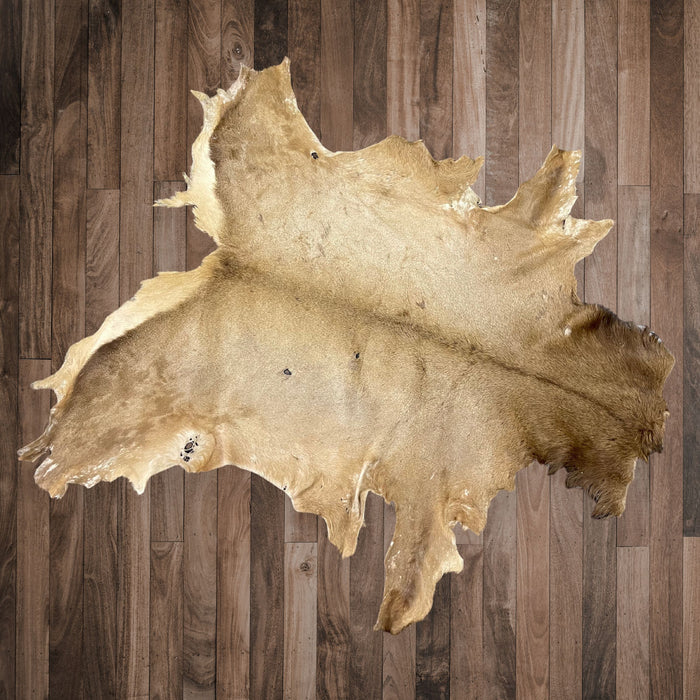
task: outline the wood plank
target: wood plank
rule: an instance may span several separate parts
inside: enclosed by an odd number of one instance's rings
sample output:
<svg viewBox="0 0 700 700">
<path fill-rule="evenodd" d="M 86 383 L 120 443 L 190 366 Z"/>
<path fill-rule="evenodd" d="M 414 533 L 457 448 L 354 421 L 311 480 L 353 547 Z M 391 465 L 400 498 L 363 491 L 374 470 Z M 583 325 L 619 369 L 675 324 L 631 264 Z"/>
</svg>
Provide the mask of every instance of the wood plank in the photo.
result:
<svg viewBox="0 0 700 700">
<path fill-rule="evenodd" d="M 684 445 L 683 490 L 683 512 L 684 536 L 700 537 L 700 471 L 697 467 L 697 456 L 700 452 L 700 272 L 696 261 L 700 260 L 700 195 L 686 195 L 684 206 L 684 339 L 683 358 L 684 362 L 683 397 L 683 435 Z"/>
<path fill-rule="evenodd" d="M 184 479 L 184 471 L 177 466 L 153 476 L 151 480 L 151 542 L 160 541 L 183 541 Z M 159 207 L 154 209 L 154 267 L 156 271 L 184 270 L 186 263 L 186 229 L 187 215 L 184 208 L 169 208 Z M 184 182 L 155 182 L 154 187 L 154 199 L 167 198 L 186 188 Z"/>
<path fill-rule="evenodd" d="M 218 470 L 217 573 L 217 665 L 217 692 L 224 697 L 248 697 L 250 686 L 249 672 L 250 666 L 250 587 L 251 553 L 250 525 L 251 511 L 251 474 L 235 467 L 226 467 Z"/>
<path fill-rule="evenodd" d="M 118 563 L 118 489 L 110 483 L 101 483 L 83 493 L 84 512 L 83 633 L 85 649 L 98 651 L 83 655 L 84 697 L 116 697 L 117 614 L 114 590 Z M 119 220 L 119 190 L 87 190 L 85 317 L 85 334 L 93 334 L 101 324 L 105 316 L 119 305 L 119 268 L 118 264 Z"/>
<path fill-rule="evenodd" d="M 576 149 L 583 150 L 585 143 L 585 70 L 586 58 L 584 25 L 585 21 L 584 0 L 552 0 L 552 94 L 551 98 L 552 112 L 551 120 L 552 128 L 552 139 L 559 147 L 571 150 Z M 577 183 L 583 183 L 585 172 L 585 159 L 581 165 L 577 179 Z"/>
<path fill-rule="evenodd" d="M 87 146 L 87 180 L 89 188 L 118 189 L 120 180 L 121 98 L 121 0 L 90 0 L 89 7 L 88 91 L 87 100 L 88 139 Z"/>
<path fill-rule="evenodd" d="M 216 612 L 217 592 L 216 588 L 217 534 L 217 510 L 214 506 L 217 502 L 217 472 L 189 473 L 185 475 L 184 502 L 183 603 L 184 636 L 183 641 L 183 696 L 187 698 L 214 698 L 216 675 Z"/>
<path fill-rule="evenodd" d="M 316 134 L 320 134 L 320 109 L 321 65 L 320 61 L 321 31 L 320 0 L 290 0 L 288 7 L 289 18 L 288 33 L 288 48 L 291 65 L 291 75 L 298 106 L 310 127 Z M 316 541 L 318 530 L 317 516 L 309 513 L 299 513 L 294 509 L 290 499 L 285 499 L 285 542 L 311 542 Z"/>
<path fill-rule="evenodd" d="M 54 0 L 29 0 L 24 3 L 22 15 L 22 87 L 24 95 L 21 112 L 20 213 L 20 275 L 19 332 L 20 356 L 30 358 L 49 358 L 51 354 L 51 290 L 53 170 L 54 14 Z"/>
<path fill-rule="evenodd" d="M 287 543 L 285 547 L 285 585 L 284 642 L 284 698 L 311 698 L 315 696 L 316 682 L 316 609 L 317 587 L 317 543 Z"/>
<path fill-rule="evenodd" d="M 4 67 L 0 75 L 0 121 L 3 125 L 0 135 L 0 174 L 18 174 L 20 158 L 21 112 L 21 23 L 20 0 L 9 0 L 0 4 L 0 65 Z"/>
<path fill-rule="evenodd" d="M 700 587 L 698 583 L 700 579 L 700 539 L 693 537 L 685 537 L 683 543 L 683 632 L 684 642 L 683 665 L 683 700 L 689 700 L 695 696 L 700 686 Z"/>
<path fill-rule="evenodd" d="M 517 516 L 516 637 L 516 692 L 519 697 L 536 698 L 549 698 L 549 620 L 550 616 L 549 565 L 549 481 L 546 467 L 535 462 L 516 476 Z"/>
<path fill-rule="evenodd" d="M 250 613 L 251 617 L 250 638 L 250 696 L 264 698 L 283 697 L 284 635 L 284 492 L 260 477 L 251 474 L 251 528 Z"/>
<path fill-rule="evenodd" d="M 20 436 L 18 432 L 17 399 L 19 363 L 18 357 L 19 229 L 19 177 L 0 175 L 0 211 L 4 212 L 0 225 L 0 243 L 3 253 L 0 263 L 0 419 L 4 428 L 5 439 L 0 446 L 0 650 L 0 697 L 15 697 L 16 632 L 15 611 L 17 603 L 17 487 L 18 477 L 16 452 Z"/>
<path fill-rule="evenodd" d="M 696 2 L 690 0 L 684 4 L 683 13 L 685 27 L 684 34 L 684 50 L 683 54 L 684 66 L 684 127 L 685 131 L 684 146 L 684 191 L 690 193 L 700 193 L 700 141 L 697 136 L 700 131 L 700 5 Z"/>
<path fill-rule="evenodd" d="M 419 109 L 420 102 L 420 0 L 387 0 L 387 133 L 400 135 L 409 140 L 419 139 L 420 121 Z"/>
<path fill-rule="evenodd" d="M 188 42 L 188 0 L 155 0 L 155 65 L 154 69 L 155 83 L 154 114 L 154 179 L 159 180 L 179 180 L 187 169 L 189 148 L 191 143 L 188 139 L 188 104 L 196 102 L 188 92 L 188 52 L 182 49 Z"/>
<path fill-rule="evenodd" d="M 618 184 L 623 185 L 649 185 L 649 141 L 648 137 L 650 121 L 649 82 L 650 59 L 649 48 L 649 5 L 631 0 L 620 0 L 618 10 L 618 160 Z"/>
<path fill-rule="evenodd" d="M 676 358 L 676 365 L 666 383 L 664 393 L 671 416 L 666 425 L 663 453 L 652 457 L 650 465 L 650 664 L 652 697 L 679 698 L 682 692 L 682 549 L 683 515 L 679 506 L 683 498 L 683 385 L 683 313 L 680 305 L 670 301 L 683 299 L 683 3 L 679 0 L 664 2 L 653 0 L 651 4 L 651 161 L 654 165 L 651 174 L 650 224 L 651 278 L 651 326 Z"/>
<path fill-rule="evenodd" d="M 470 700 L 483 697 L 482 635 L 483 629 L 483 546 L 468 544 L 459 544 L 458 549 L 464 561 L 464 568 L 461 573 L 450 575 L 451 595 L 451 608 L 450 695 L 452 700 Z"/>
<path fill-rule="evenodd" d="M 649 697 L 649 629 L 648 620 L 649 598 L 649 551 L 647 547 L 619 547 L 617 553 L 617 656 L 616 699 L 621 700 L 644 700 Z"/>
<path fill-rule="evenodd" d="M 254 0 L 222 0 L 221 17 L 221 81 L 222 87 L 227 88 L 237 79 L 241 65 L 253 66 L 254 44 Z"/>
<path fill-rule="evenodd" d="M 398 635 L 393 635 L 387 632 L 383 632 L 383 689 L 382 696 L 383 700 L 410 700 L 416 696 L 416 625 L 410 625 Z M 395 511 L 392 505 L 384 503 L 384 549 L 385 555 L 392 541 L 395 524 Z"/>
<path fill-rule="evenodd" d="M 286 54 L 287 48 L 287 31 L 288 7 L 287 0 L 268 0 L 264 2 L 255 2 L 254 27 L 254 68 L 258 70 L 281 63 Z"/>
<path fill-rule="evenodd" d="M 586 191 L 585 216 L 592 219 L 617 218 L 617 71 L 617 0 L 586 3 L 586 100 L 585 107 L 586 153 L 585 187 Z M 591 498 L 584 496 L 583 600 L 582 665 L 584 698 L 613 697 L 615 689 L 616 630 L 615 625 L 616 585 L 616 524 L 614 520 L 592 520 L 591 515 L 594 505 Z M 615 310 L 617 294 L 617 232 L 614 228 L 596 247 L 592 255 L 585 260 L 585 302 L 598 303 Z"/>
<path fill-rule="evenodd" d="M 486 0 L 453 0 L 454 15 L 453 70 L 453 103 L 452 114 L 453 132 L 452 136 L 454 157 L 465 155 L 475 158 L 486 154 Z M 477 181 L 472 187 L 477 194 L 483 199 L 485 195 L 483 167 Z M 472 541 L 469 537 L 464 541 Z"/>
<path fill-rule="evenodd" d="M 49 559 L 50 554 L 49 531 L 49 495 L 34 484 L 33 467 L 27 464 L 18 465 L 17 490 L 17 551 L 16 652 L 16 694 L 7 697 L 49 697 Z M 31 383 L 48 375 L 51 370 L 50 360 L 25 360 L 19 362 L 19 442 L 23 445 L 38 436 L 43 430 L 50 403 L 50 392 L 30 389 Z"/>
<path fill-rule="evenodd" d="M 152 275 L 153 228 L 152 187 L 153 176 L 154 0 L 124 0 L 122 16 L 122 68 L 120 206 L 120 302 L 124 302 L 135 293 L 140 282 Z M 150 487 L 139 497 L 127 482 L 119 483 L 118 527 L 120 547 L 118 551 L 117 650 L 117 696 L 143 696 L 148 694 L 149 662 Z"/>
<path fill-rule="evenodd" d="M 86 112 L 87 70 L 86 62 L 88 11 L 86 0 L 72 0 L 56 5 L 56 26 L 54 64 L 53 213 L 52 312 L 52 371 L 58 370 L 70 345 L 84 337 L 86 212 L 85 205 L 87 123 Z M 50 582 L 50 693 L 58 697 L 79 697 L 82 689 L 81 674 L 75 671 L 83 665 L 83 488 L 73 487 L 61 499 L 52 501 L 50 511 L 50 565 L 52 574 Z"/>
<path fill-rule="evenodd" d="M 583 493 L 578 489 L 567 490 L 564 483 L 566 475 L 563 469 L 551 477 L 550 504 L 550 664 L 550 698 L 561 698 L 580 699 L 582 694 L 582 593 L 583 563 Z"/>
<path fill-rule="evenodd" d="M 183 552 L 184 544 L 180 542 L 151 542 L 151 561 L 150 584 L 151 596 L 150 619 L 150 676 L 149 697 L 158 698 L 183 698 Z"/>
<path fill-rule="evenodd" d="M 486 129 L 485 200 L 487 204 L 499 204 L 508 201 L 516 191 L 518 183 L 518 100 L 519 10 L 517 2 L 506 0 L 487 0 L 486 33 Z M 513 493 L 501 492 L 491 503 L 488 523 L 483 533 L 484 551 L 483 591 L 484 602 L 483 637 L 484 693 L 487 697 L 500 698 L 513 697 L 516 691 L 516 648 L 515 625 L 516 583 L 516 497 Z"/>
<path fill-rule="evenodd" d="M 618 258 L 617 262 L 618 276 L 617 311 L 621 319 L 641 325 L 648 325 L 650 321 L 649 252 L 649 187 L 618 187 Z M 625 512 L 617 521 L 617 546 L 648 546 L 649 496 L 649 473 L 648 462 L 638 459 L 634 478 L 628 489 Z"/>
</svg>

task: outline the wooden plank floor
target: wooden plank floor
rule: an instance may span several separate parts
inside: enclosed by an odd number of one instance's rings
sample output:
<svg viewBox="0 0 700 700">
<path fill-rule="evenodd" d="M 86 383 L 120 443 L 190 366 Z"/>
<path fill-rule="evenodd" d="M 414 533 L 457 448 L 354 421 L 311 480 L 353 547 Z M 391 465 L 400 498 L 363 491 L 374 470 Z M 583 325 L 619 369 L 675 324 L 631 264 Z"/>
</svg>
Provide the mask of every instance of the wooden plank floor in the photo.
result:
<svg viewBox="0 0 700 700">
<path fill-rule="evenodd" d="M 700 699 L 700 0 L 2 0 L 0 9 L 0 422 L 0 698 L 345 698 Z M 29 390 L 29 383 L 58 367 L 69 345 L 89 333 L 155 271 L 193 268 L 213 246 L 183 210 L 152 210 L 152 200 L 179 191 L 202 114 L 188 88 L 210 93 L 233 82 L 242 63 L 259 69 L 289 57 L 300 108 L 326 145 L 335 149 L 361 148 L 391 133 L 423 139 L 436 157 L 486 155 L 486 165 L 474 189 L 489 204 L 503 203 L 536 170 L 552 144 L 584 150 L 576 215 L 616 219 L 618 225 L 577 272 L 580 294 L 658 332 L 678 360 L 665 391 L 671 412 L 664 453 L 638 466 L 625 514 L 620 520 L 592 521 L 590 501 L 536 464 L 518 475 L 516 492 L 497 496 L 484 534 L 456 533 L 466 570 L 439 583 L 431 615 L 396 637 L 371 630 L 382 593 L 382 560 L 393 529 L 393 510 L 370 496 L 355 558 L 342 561 L 316 517 L 294 513 L 281 490 L 232 466 L 204 476 L 171 471 L 154 478 L 141 498 L 123 483 L 71 489 L 62 501 L 53 502 L 33 484 L 31 465 L 16 463 L 15 449 L 40 433 L 48 413 L 49 395 Z"/>
</svg>

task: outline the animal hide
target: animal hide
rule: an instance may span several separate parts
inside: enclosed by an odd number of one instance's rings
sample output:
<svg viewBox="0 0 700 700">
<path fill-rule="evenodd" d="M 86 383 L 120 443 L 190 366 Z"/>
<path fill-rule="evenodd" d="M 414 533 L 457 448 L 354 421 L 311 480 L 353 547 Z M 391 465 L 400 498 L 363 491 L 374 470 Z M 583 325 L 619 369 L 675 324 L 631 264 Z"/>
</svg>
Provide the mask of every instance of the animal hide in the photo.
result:
<svg viewBox="0 0 700 700">
<path fill-rule="evenodd" d="M 19 452 L 25 461 L 45 456 L 35 474 L 37 484 L 59 498 L 71 482 L 88 486 L 124 475 L 140 493 L 151 476 L 176 464 L 194 473 L 233 464 L 260 475 L 288 493 L 296 509 L 324 517 L 330 539 L 346 557 L 354 552 L 369 490 L 396 504 L 396 528 L 385 561 L 385 590 L 376 628 L 396 632 L 427 615 L 440 576 L 463 568 L 451 527 L 456 523 L 479 533 L 485 525 L 489 503 L 500 489 L 514 489 L 514 475 L 534 460 L 568 470 L 566 485 L 583 487 L 597 502 L 594 516 L 621 515 L 636 460 L 661 449 L 666 411 L 661 389 L 674 361 L 653 332 L 624 322 L 602 307 L 580 303 L 575 291 L 574 264 L 592 251 L 614 222 L 571 218 L 580 154 L 553 148 L 541 169 L 503 206 L 482 206 L 471 188 L 483 160 L 434 161 L 423 144 L 394 136 L 357 152 L 331 152 L 317 139 L 298 110 L 286 62 L 258 73 L 244 68 L 234 86 L 210 98 L 200 93 L 205 123 L 193 146 L 193 165 L 187 189 L 159 206 L 193 205 L 197 224 L 219 244 L 195 271 L 164 273 L 143 283 L 136 296 L 108 317 L 96 333 L 70 347 L 61 370 L 33 386 L 53 389 L 57 399 L 44 434 Z"/>
</svg>

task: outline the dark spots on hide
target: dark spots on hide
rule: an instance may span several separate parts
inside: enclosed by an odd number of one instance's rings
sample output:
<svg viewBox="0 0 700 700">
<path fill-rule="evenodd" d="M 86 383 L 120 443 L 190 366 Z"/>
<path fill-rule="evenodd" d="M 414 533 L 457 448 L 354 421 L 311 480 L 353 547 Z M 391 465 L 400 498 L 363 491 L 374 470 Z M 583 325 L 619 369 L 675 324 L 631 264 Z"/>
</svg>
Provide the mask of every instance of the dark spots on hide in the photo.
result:
<svg viewBox="0 0 700 700">
<path fill-rule="evenodd" d="M 357 352 L 355 354 L 355 359 L 359 359 L 360 358 L 360 354 L 361 353 Z"/>
<path fill-rule="evenodd" d="M 426 308 L 426 305 L 424 300 L 420 300 L 422 301 L 416 302 L 416 304 L 419 308 L 424 309 Z"/>
<path fill-rule="evenodd" d="M 286 367 L 283 371 L 283 375 L 284 374 L 287 376 L 291 376 L 292 374 L 291 370 L 290 370 L 287 368 Z"/>
<path fill-rule="evenodd" d="M 317 152 L 313 151 L 312 150 L 311 155 L 314 160 L 317 160 L 319 157 Z"/>
<path fill-rule="evenodd" d="M 188 439 L 180 453 L 180 457 L 186 462 L 190 461 L 193 454 L 198 446 L 198 442 L 197 441 L 198 437 L 197 435 Z"/>
</svg>

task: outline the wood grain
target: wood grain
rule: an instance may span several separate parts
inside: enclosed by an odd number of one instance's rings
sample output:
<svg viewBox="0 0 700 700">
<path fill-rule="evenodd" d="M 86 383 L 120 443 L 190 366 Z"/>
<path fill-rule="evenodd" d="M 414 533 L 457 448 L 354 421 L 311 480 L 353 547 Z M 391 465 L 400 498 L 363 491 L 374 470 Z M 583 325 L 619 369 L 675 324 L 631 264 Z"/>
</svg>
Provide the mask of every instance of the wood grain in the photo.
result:
<svg viewBox="0 0 700 700">
<path fill-rule="evenodd" d="M 453 700 L 466 699 L 474 699 L 483 697 L 482 637 L 483 615 L 483 549 L 482 545 L 460 544 L 458 550 L 464 561 L 464 569 L 460 574 L 450 574 L 451 595 L 450 684 L 450 696 Z"/>
<path fill-rule="evenodd" d="M 400 135 L 409 140 L 419 139 L 420 119 L 419 110 L 420 100 L 420 0 L 387 0 L 387 129 L 389 133 Z"/>
<path fill-rule="evenodd" d="M 251 473 L 232 467 L 226 467 L 218 471 L 217 570 L 217 665 L 217 691 L 225 697 L 247 697 L 250 689 L 250 613 L 251 549 Z"/>
<path fill-rule="evenodd" d="M 121 35 L 122 5 L 121 0 L 89 0 L 89 29 L 87 115 L 87 175 L 88 187 L 99 189 L 118 189 L 120 181 L 121 97 Z"/>
<path fill-rule="evenodd" d="M 664 394 L 672 417 L 666 423 L 663 454 L 653 456 L 650 465 L 650 664 L 652 697 L 679 698 L 682 692 L 682 553 L 683 515 L 681 509 L 683 481 L 683 311 L 676 301 L 683 298 L 683 5 L 679 0 L 663 2 L 651 2 L 651 156 L 650 234 L 651 268 L 650 273 L 652 326 L 676 358 L 676 364 L 666 383 Z"/>
<path fill-rule="evenodd" d="M 178 468 L 171 468 L 154 476 L 151 480 L 151 542 L 162 541 L 183 541 L 184 489 L 184 471 Z M 184 209 L 157 207 L 154 211 L 154 271 L 167 271 L 186 270 L 186 229 L 187 215 Z M 184 182 L 155 182 L 154 187 L 154 200 L 171 197 L 177 192 L 185 189 Z"/>
<path fill-rule="evenodd" d="M 118 494 L 112 484 L 100 483 L 83 494 L 84 513 L 83 526 L 83 605 L 84 625 L 83 632 L 84 648 L 90 651 L 83 655 L 83 689 L 85 697 L 115 697 L 117 690 L 116 667 L 117 635 L 117 613 L 114 587 L 118 572 Z M 94 333 L 107 315 L 119 306 L 119 190 L 87 190 L 85 301 L 85 333 Z"/>
<path fill-rule="evenodd" d="M 616 699 L 621 700 L 644 700 L 649 697 L 649 631 L 648 618 L 649 596 L 649 551 L 647 547 L 620 547 L 617 551 L 617 653 Z"/>
<path fill-rule="evenodd" d="M 700 539 L 696 537 L 686 537 L 683 542 L 684 549 L 683 554 L 683 637 L 684 641 L 683 654 L 683 698 L 687 700 L 696 696 L 700 688 L 700 587 L 698 583 L 700 579 Z"/>
<path fill-rule="evenodd" d="M 649 5 L 631 0 L 620 0 L 618 7 L 618 179 L 619 185 L 649 185 L 649 128 L 650 120 L 649 85 Z"/>
<path fill-rule="evenodd" d="M 188 92 L 188 61 L 189 51 L 184 51 L 183 47 L 188 45 L 189 29 L 188 0 L 155 0 L 154 124 L 154 159 L 153 172 L 155 180 L 180 180 L 188 165 L 191 133 L 188 129 L 188 107 L 197 103 Z M 194 82 L 198 81 L 200 74 L 195 70 Z M 193 2 L 193 13 L 197 13 L 198 7 Z M 201 81 L 202 88 L 206 87 L 206 81 Z"/>
<path fill-rule="evenodd" d="M 16 682 L 15 693 L 6 697 L 49 697 L 50 679 L 49 648 L 50 624 L 50 588 L 49 495 L 37 488 L 34 482 L 32 465 L 26 464 L 17 471 L 17 541 Z M 23 444 L 41 433 L 49 406 L 50 397 L 48 392 L 35 392 L 29 388 L 31 382 L 47 376 L 51 368 L 49 360 L 22 360 L 19 365 L 19 441 Z"/>
<path fill-rule="evenodd" d="M 650 325 L 649 252 L 649 188 L 637 186 L 632 187 L 622 186 L 618 188 L 618 258 L 617 262 L 618 278 L 617 311 L 621 318 L 639 325 Z M 628 489 L 625 512 L 617 521 L 617 546 L 648 546 L 649 500 L 649 472 L 648 461 L 637 460 L 634 478 Z"/>
<path fill-rule="evenodd" d="M 683 53 L 684 67 L 684 93 L 683 97 L 684 115 L 684 191 L 690 193 L 700 193 L 700 144 L 697 136 L 700 131 L 700 5 L 694 0 L 689 0 L 683 4 L 684 38 L 684 49 Z"/>
<path fill-rule="evenodd" d="M 0 74 L 0 119 L 4 127 L 0 132 L 0 174 L 7 175 L 18 174 L 20 160 L 21 106 L 21 21 L 21 0 L 9 0 L 0 4 L 0 64 L 3 68 Z"/>
<path fill-rule="evenodd" d="M 0 223 L 0 241 L 4 254 L 0 260 L 0 420 L 4 427 L 5 437 L 0 446 L 0 697 L 11 697 L 15 695 L 16 627 L 15 612 L 17 601 L 16 579 L 17 559 L 17 480 L 16 453 L 19 437 L 18 429 L 17 400 L 19 363 L 18 356 L 18 321 L 17 317 L 19 286 L 19 177 L 1 175 L 0 180 L 0 208 L 5 214 Z"/>
<path fill-rule="evenodd" d="M 315 697 L 316 681 L 316 609 L 317 587 L 317 543 L 286 543 L 285 548 L 285 560 L 284 565 L 285 577 L 284 654 L 284 698 L 311 698 Z"/>
<path fill-rule="evenodd" d="M 550 661 L 550 697 L 578 699 L 582 697 L 582 589 L 583 567 L 583 494 L 579 489 L 565 490 L 566 474 L 561 470 L 551 477 L 550 514 Z"/>
<path fill-rule="evenodd" d="M 286 55 L 287 43 L 287 28 L 288 0 L 270 0 L 266 2 L 256 2 L 254 16 L 254 66 L 256 70 L 279 64 Z"/>
<path fill-rule="evenodd" d="M 151 595 L 150 618 L 150 637 L 149 656 L 150 660 L 149 697 L 156 698 L 176 698 L 183 697 L 183 650 L 184 646 L 183 577 L 184 544 L 180 542 L 151 542 L 151 558 L 150 585 Z M 188 689 L 187 696 L 193 697 Z"/>
<path fill-rule="evenodd" d="M 692 537 L 700 537 L 700 472 L 697 465 L 697 456 L 700 452 L 700 272 L 697 262 L 700 258 L 700 195 L 686 195 L 684 205 L 684 293 L 683 390 L 683 517 L 684 535 Z"/>
<path fill-rule="evenodd" d="M 211 506 L 217 503 L 217 472 L 200 473 L 189 473 L 185 475 L 184 486 L 183 611 L 184 634 L 183 639 L 183 694 L 189 698 L 214 698 L 216 674 L 216 615 L 217 593 L 216 587 L 217 545 L 217 509 Z"/>
<path fill-rule="evenodd" d="M 288 51 L 291 63 L 291 78 L 298 105 L 310 127 L 316 134 L 320 134 L 320 96 L 321 84 L 320 65 L 321 29 L 320 0 L 290 0 L 288 7 Z M 290 499 L 285 499 L 285 542 L 316 542 L 318 529 L 317 516 L 309 513 L 299 513 L 294 509 Z"/>
<path fill-rule="evenodd" d="M 253 66 L 254 44 L 254 0 L 223 0 L 221 8 L 221 87 L 228 88 L 238 76 L 240 65 Z"/>
<path fill-rule="evenodd" d="M 19 338 L 21 357 L 42 359 L 51 358 L 51 286 L 53 171 L 54 11 L 54 0 L 31 0 L 23 4 L 22 21 L 22 85 L 26 96 L 22 102 L 21 119 L 22 123 L 20 170 L 20 283 Z"/>
</svg>

